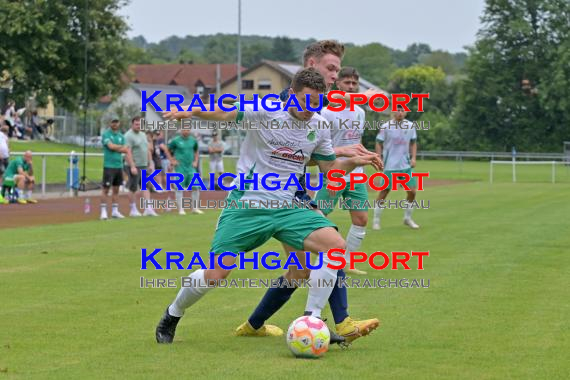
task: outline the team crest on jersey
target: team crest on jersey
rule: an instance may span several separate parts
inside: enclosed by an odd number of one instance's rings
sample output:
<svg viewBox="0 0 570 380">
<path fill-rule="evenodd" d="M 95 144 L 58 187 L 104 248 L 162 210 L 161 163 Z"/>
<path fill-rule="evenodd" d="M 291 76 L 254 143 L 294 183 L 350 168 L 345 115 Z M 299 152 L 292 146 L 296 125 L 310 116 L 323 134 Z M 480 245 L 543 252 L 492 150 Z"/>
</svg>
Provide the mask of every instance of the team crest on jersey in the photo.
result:
<svg viewBox="0 0 570 380">
<path fill-rule="evenodd" d="M 316 135 L 316 131 L 312 130 L 308 133 L 307 138 L 307 140 L 311 142 L 315 141 Z"/>
</svg>

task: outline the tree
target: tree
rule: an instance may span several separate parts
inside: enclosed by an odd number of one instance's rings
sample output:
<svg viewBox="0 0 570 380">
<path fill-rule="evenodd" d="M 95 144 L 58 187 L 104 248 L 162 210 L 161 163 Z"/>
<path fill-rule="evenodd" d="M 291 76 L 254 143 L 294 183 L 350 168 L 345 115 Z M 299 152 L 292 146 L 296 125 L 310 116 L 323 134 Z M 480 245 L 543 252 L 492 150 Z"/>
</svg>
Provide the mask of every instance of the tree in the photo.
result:
<svg viewBox="0 0 570 380">
<path fill-rule="evenodd" d="M 373 43 L 362 46 L 346 47 L 345 56 L 343 60 L 343 66 L 353 66 L 359 71 L 360 75 L 376 85 L 382 87 L 388 85 L 389 76 L 396 68 L 392 60 L 390 50 L 386 47 L 378 43 Z"/>
<path fill-rule="evenodd" d="M 415 65 L 410 67 L 397 69 L 392 75 L 388 89 L 389 93 L 403 93 L 407 94 L 416 93 L 429 93 L 431 98 L 423 100 L 423 107 L 425 111 L 438 111 L 445 114 L 449 114 L 453 108 L 454 102 L 453 88 L 446 82 L 446 75 L 441 68 L 436 68 L 420 65 Z M 423 118 L 422 114 L 416 112 L 408 114 L 412 120 Z M 414 100 L 409 107 L 414 110 L 417 109 L 417 101 Z"/>
<path fill-rule="evenodd" d="M 203 55 L 208 63 L 235 63 L 237 58 L 237 35 L 220 35 L 213 36 L 206 44 Z"/>
<path fill-rule="evenodd" d="M 242 51 L 242 65 L 245 67 L 251 67 L 258 63 L 263 59 L 268 59 L 272 58 L 271 48 L 269 45 L 262 43 L 256 43 L 245 46 Z"/>
<path fill-rule="evenodd" d="M 89 0 L 89 9 L 85 10 L 85 0 L 45 1 L 20 0 L 16 1 L 0 0 L 0 40 L 2 44 L 0 51 L 0 72 L 7 69 L 13 82 L 15 96 L 20 99 L 35 94 L 40 104 L 46 101 L 48 95 L 53 95 L 58 104 L 69 109 L 76 109 L 80 105 L 83 88 L 85 37 L 88 36 L 88 99 L 93 101 L 106 94 L 119 92 L 123 86 L 122 76 L 126 71 L 129 51 L 126 47 L 126 32 L 128 28 L 123 18 L 117 14 L 118 9 L 126 3 L 122 0 Z M 84 23 L 86 11 L 88 22 Z"/>
<path fill-rule="evenodd" d="M 271 51 L 271 59 L 279 61 L 289 62 L 293 62 L 297 60 L 293 47 L 291 40 L 287 37 L 276 37 L 273 41 L 273 47 Z"/>
<path fill-rule="evenodd" d="M 201 55 L 197 54 L 194 52 L 185 48 L 182 48 L 178 54 L 177 61 L 181 64 L 195 64 L 206 63 L 206 61 Z"/>
<path fill-rule="evenodd" d="M 437 50 L 432 52 L 428 54 L 422 55 L 419 59 L 419 63 L 423 65 L 430 66 L 436 68 L 441 68 L 446 74 L 451 75 L 458 73 L 460 69 L 457 65 L 455 60 L 454 55 L 446 51 Z"/>
<path fill-rule="evenodd" d="M 560 118 L 566 118 L 569 103 L 568 78 L 568 51 L 570 35 L 570 3 L 566 0 L 487 0 L 482 22 L 484 26 L 478 33 L 478 39 L 474 47 L 470 49 L 470 56 L 466 63 L 467 78 L 462 84 L 454 121 L 461 132 L 464 141 L 469 141 L 472 148 L 509 151 L 513 145 L 520 151 L 560 151 L 562 136 L 570 137 L 570 127 L 568 120 L 561 122 Z M 554 101 L 550 96 L 559 97 Z"/>
<path fill-rule="evenodd" d="M 431 53 L 431 49 L 429 45 L 424 43 L 415 43 L 408 46 L 405 51 L 398 51 L 394 52 L 394 60 L 395 64 L 399 67 L 408 67 L 418 63 L 420 59 L 423 55 L 427 55 Z"/>
</svg>

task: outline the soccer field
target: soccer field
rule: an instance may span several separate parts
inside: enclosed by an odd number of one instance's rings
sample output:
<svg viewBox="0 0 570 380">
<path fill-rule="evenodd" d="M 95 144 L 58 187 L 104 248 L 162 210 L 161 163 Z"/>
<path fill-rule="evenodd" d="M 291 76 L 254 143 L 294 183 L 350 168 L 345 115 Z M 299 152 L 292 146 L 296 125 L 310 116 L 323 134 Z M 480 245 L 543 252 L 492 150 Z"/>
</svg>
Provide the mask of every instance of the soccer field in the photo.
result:
<svg viewBox="0 0 570 380">
<path fill-rule="evenodd" d="M 208 250 L 219 211 L 209 211 L 203 216 L 162 215 L 158 218 L 143 218 L 0 230 L 0 378 L 213 378 L 333 378 L 392 379 L 499 379 L 568 379 L 570 343 L 568 324 L 570 313 L 568 282 L 570 270 L 570 208 L 567 184 L 523 184 L 472 182 L 429 188 L 418 197 L 430 201 L 430 209 L 415 211 L 414 218 L 423 227 L 415 232 L 401 225 L 403 210 L 385 210 L 381 232 L 369 229 L 362 248 L 364 252 L 430 250 L 430 256 L 424 260 L 425 270 L 371 271 L 363 278 L 412 279 L 430 280 L 430 288 L 349 289 L 350 312 L 354 318 L 381 318 L 382 326 L 370 336 L 357 340 L 347 351 L 334 347 L 320 360 L 294 359 L 282 338 L 239 338 L 232 335 L 234 329 L 248 317 L 266 289 L 216 289 L 189 310 L 181 321 L 174 345 L 156 345 L 154 338 L 155 325 L 178 289 L 140 289 L 139 278 L 180 278 L 190 271 L 140 271 L 141 248 L 159 248 L 187 253 Z M 285 307 L 269 321 L 284 328 L 303 311 L 308 290 L 300 288 Z M 268 270 L 233 271 L 232 278 L 275 278 L 279 274 Z M 332 216 L 344 235 L 349 225 L 348 214 L 337 209 Z M 258 251 L 281 250 L 280 244 L 272 240 Z M 396 191 L 390 199 L 401 199 L 404 193 Z M 325 316 L 333 320 L 327 308 Z"/>
</svg>

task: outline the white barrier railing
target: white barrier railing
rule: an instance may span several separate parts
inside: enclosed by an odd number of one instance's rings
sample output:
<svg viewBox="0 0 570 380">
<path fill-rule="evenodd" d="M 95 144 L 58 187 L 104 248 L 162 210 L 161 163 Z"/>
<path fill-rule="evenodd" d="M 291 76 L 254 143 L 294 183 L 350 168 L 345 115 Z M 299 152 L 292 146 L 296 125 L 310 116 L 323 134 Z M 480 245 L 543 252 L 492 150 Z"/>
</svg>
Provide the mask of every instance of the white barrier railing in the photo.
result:
<svg viewBox="0 0 570 380">
<path fill-rule="evenodd" d="M 439 158 L 454 158 L 460 161 L 464 158 L 490 158 L 490 182 L 493 183 L 493 164 L 508 164 L 513 165 L 513 182 L 516 182 L 516 165 L 525 164 L 552 164 L 552 182 L 555 183 L 555 165 L 560 164 L 568 164 L 569 160 L 568 156 L 563 154 L 535 153 L 521 153 L 517 152 L 517 156 L 518 161 L 502 161 L 493 160 L 492 157 L 502 157 L 511 158 L 513 154 L 507 153 L 479 152 L 445 151 L 439 152 L 417 152 L 418 158 L 430 157 Z M 70 185 L 73 185 L 76 178 L 73 177 L 73 157 L 81 158 L 84 153 L 72 151 L 70 152 L 33 152 L 34 157 L 41 157 L 42 162 L 41 177 L 41 190 L 42 194 L 46 194 L 46 183 L 47 179 L 46 174 L 48 157 L 68 157 L 70 173 Z M 521 157 L 528 159 L 549 158 L 552 160 L 561 160 L 559 161 L 520 161 Z M 203 172 L 203 160 L 209 156 L 206 154 L 200 154 L 200 172 Z M 86 153 L 84 157 L 103 157 L 103 153 Z M 234 155 L 223 155 L 224 158 L 236 159 L 240 156 Z M 14 156 L 21 156 L 25 152 L 10 152 Z M 72 192 L 72 186 L 70 186 L 70 192 Z"/>
<path fill-rule="evenodd" d="M 493 184 L 493 166 L 497 164 L 512 165 L 512 179 L 513 183 L 517 183 L 516 176 L 516 165 L 536 165 L 538 164 L 543 165 L 552 165 L 551 174 L 551 179 L 553 184 L 555 183 L 556 171 L 556 164 L 567 164 L 566 162 L 558 161 L 518 161 L 514 160 L 506 161 L 502 161 L 490 160 L 490 183 Z"/>
<path fill-rule="evenodd" d="M 73 159 L 75 157 L 81 158 L 84 154 L 81 152 L 70 151 L 72 152 L 33 152 L 33 157 L 41 157 L 42 162 L 41 179 L 41 192 L 44 196 L 46 192 L 47 176 L 46 178 L 47 162 L 47 157 L 67 157 L 69 162 L 70 178 L 70 195 L 73 195 L 73 185 L 78 178 L 74 178 Z M 86 153 L 84 157 L 103 157 L 103 153 Z M 200 157 L 200 172 L 203 172 L 203 159 L 210 156 L 203 154 Z M 11 156 L 23 156 L 25 152 L 11 152 Z M 234 155 L 224 155 L 223 158 L 232 158 L 236 159 L 240 156 Z"/>
</svg>

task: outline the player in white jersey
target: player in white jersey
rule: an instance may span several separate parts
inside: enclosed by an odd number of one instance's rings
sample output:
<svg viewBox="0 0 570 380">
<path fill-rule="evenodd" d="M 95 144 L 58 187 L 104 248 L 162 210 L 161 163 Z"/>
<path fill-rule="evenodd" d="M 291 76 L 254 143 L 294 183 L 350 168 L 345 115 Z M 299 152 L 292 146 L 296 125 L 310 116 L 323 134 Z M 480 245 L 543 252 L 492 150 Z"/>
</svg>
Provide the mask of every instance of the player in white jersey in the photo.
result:
<svg viewBox="0 0 570 380">
<path fill-rule="evenodd" d="M 340 269 L 337 274 L 340 281 L 335 282 L 335 287 L 329 298 L 329 304 L 336 326 L 336 334 L 331 329 L 331 343 L 348 344 L 361 337 L 367 335 L 379 326 L 379 320 L 375 318 L 362 320 L 354 319 L 348 315 L 348 301 L 347 288 L 339 285 L 345 276 L 344 270 Z M 279 286 L 268 289 L 252 313 L 246 321 L 236 328 L 235 336 L 276 336 L 283 335 L 283 331 L 277 326 L 265 324 L 289 299 L 297 288 L 293 286 Z M 344 46 L 336 41 L 332 40 L 321 40 L 307 46 L 303 54 L 303 63 L 305 68 L 314 67 L 325 79 L 327 90 L 335 84 L 340 70 L 341 61 L 344 54 Z M 353 145 L 339 146 L 334 149 L 337 157 L 350 157 L 370 153 L 359 143 Z M 308 278 L 311 270 L 305 269 L 297 269 L 293 266 L 285 273 L 276 280 L 278 284 Z M 302 190 L 296 192 L 296 198 L 307 202 L 312 201 L 304 185 Z M 285 253 L 295 251 L 294 247 L 282 242 Z M 286 101 L 289 95 L 289 88 L 281 93 L 280 97 L 282 101 Z M 379 90 L 369 89 L 363 94 L 368 98 Z M 345 101 L 350 102 L 350 94 L 345 94 Z M 304 257 L 305 252 L 297 252 L 298 257 Z M 314 212 L 320 212 L 313 201 Z M 327 106 L 328 101 L 325 97 L 323 106 Z"/>
<path fill-rule="evenodd" d="M 415 200 L 417 184 L 416 186 L 416 178 L 412 178 L 412 170 L 416 164 L 416 155 L 417 149 L 416 142 L 417 138 L 416 129 L 412 127 L 412 123 L 405 119 L 406 113 L 401 106 L 398 106 L 397 111 L 393 112 L 391 121 L 382 125 L 381 129 L 377 136 L 376 147 L 376 152 L 383 157 L 384 165 L 384 172 L 391 181 L 393 173 L 405 173 L 409 175 L 410 179 L 406 184 L 410 190 L 407 191 L 407 209 L 406 207 L 403 223 L 413 229 L 417 229 L 420 227 L 411 219 L 413 201 Z M 373 229 L 378 231 L 381 225 L 380 221 L 382 210 L 377 204 L 374 210 Z M 378 198 L 378 202 L 384 202 L 390 191 L 391 184 L 384 190 L 380 191 Z"/>
<path fill-rule="evenodd" d="M 323 188 L 317 193 L 316 200 L 321 211 L 326 215 L 331 213 L 341 197 L 345 199 L 345 209 L 349 209 L 352 223 L 346 238 L 347 251 L 359 251 L 360 247 L 365 236 L 368 219 L 368 208 L 366 204 L 368 200 L 368 191 L 366 185 L 361 183 L 353 185 L 355 190 L 350 190 L 350 180 L 349 173 L 344 177 L 347 186 L 342 190 L 336 191 Z M 320 115 L 332 123 L 331 134 L 332 144 L 336 152 L 338 148 L 360 144 L 364 131 L 365 111 L 358 105 L 353 112 L 348 108 L 337 113 L 325 108 Z M 339 72 L 336 87 L 340 90 L 349 93 L 357 93 L 359 84 L 359 75 L 356 69 L 349 67 L 345 67 Z M 357 269 L 348 269 L 344 270 L 350 273 L 363 275 L 367 273 Z M 364 173 L 363 167 L 356 167 L 352 173 Z M 353 122 L 357 122 L 358 127 L 354 128 Z"/>
<path fill-rule="evenodd" d="M 190 112 L 174 111 L 165 113 L 165 117 L 172 119 L 186 119 L 196 116 L 206 120 L 265 122 L 274 120 L 291 125 L 293 121 L 304 121 L 309 123 L 309 128 L 285 129 L 270 129 L 262 128 L 248 130 L 237 165 L 238 174 L 245 174 L 247 179 L 258 180 L 265 174 L 276 173 L 279 178 L 272 178 L 284 185 L 292 174 L 302 175 L 306 164 L 312 159 L 316 161 L 323 172 L 335 169 L 350 171 L 357 166 L 369 164 L 381 169 L 380 157 L 374 153 L 358 156 L 342 161 L 337 160 L 330 141 L 330 133 L 314 127 L 318 121 L 324 121 L 321 116 L 306 110 L 305 95 L 309 93 L 311 105 L 316 108 L 319 103 L 319 95 L 325 91 L 325 83 L 322 75 L 312 68 L 300 71 L 293 79 L 291 94 L 295 94 L 304 111 L 295 110 L 269 112 L 261 109 L 254 111 L 252 105 L 245 105 L 245 112 L 232 111 L 225 112 L 215 107 L 215 111 L 207 112 L 194 109 Z M 346 248 L 345 242 L 337 231 L 336 226 L 322 215 L 307 208 L 292 208 L 270 209 L 250 208 L 246 206 L 224 208 L 220 216 L 210 251 L 218 255 L 224 252 L 247 252 L 259 247 L 272 237 L 299 250 L 318 252 L 326 252 L 334 248 Z M 172 343 L 177 325 L 185 310 L 196 302 L 212 288 L 211 280 L 225 279 L 232 270 L 222 268 L 216 261 L 214 269 L 198 270 L 190 274 L 190 278 L 199 286 L 182 287 L 175 299 L 166 310 L 156 329 L 156 338 L 158 343 Z M 293 203 L 296 187 L 269 191 L 260 186 L 255 191 L 255 183 L 244 190 L 239 190 L 239 180 L 236 180 L 237 189 L 228 194 L 228 204 L 235 200 L 273 200 Z M 332 285 L 328 287 L 310 287 L 305 311 L 306 315 L 320 316 L 332 290 Z M 331 260 L 323 254 L 323 266 L 313 272 L 314 281 L 336 281 L 337 271 L 327 266 Z M 225 256 L 223 262 L 227 266 L 235 263 L 235 257 Z"/>
</svg>

